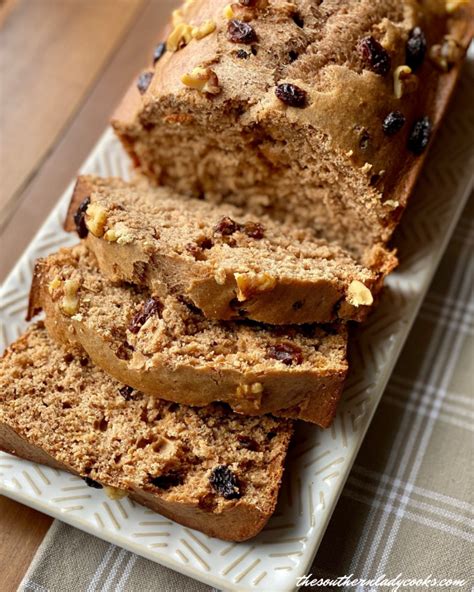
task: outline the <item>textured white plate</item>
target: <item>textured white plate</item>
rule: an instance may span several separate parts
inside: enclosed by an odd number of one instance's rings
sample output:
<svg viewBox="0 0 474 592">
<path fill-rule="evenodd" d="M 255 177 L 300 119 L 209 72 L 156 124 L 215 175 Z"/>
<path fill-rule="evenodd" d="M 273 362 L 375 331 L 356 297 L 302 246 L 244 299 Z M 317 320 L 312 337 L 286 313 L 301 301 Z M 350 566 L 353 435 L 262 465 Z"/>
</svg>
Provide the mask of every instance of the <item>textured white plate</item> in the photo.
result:
<svg viewBox="0 0 474 592">
<path fill-rule="evenodd" d="M 112 501 L 101 492 L 87 487 L 81 479 L 0 453 L 0 483 L 2 493 L 95 535 L 190 576 L 226 590 L 292 590 L 298 577 L 308 571 L 360 445 L 443 252 L 472 186 L 474 124 L 472 110 L 474 103 L 474 83 L 471 63 L 463 79 L 451 112 L 437 139 L 424 174 L 398 237 L 402 264 L 390 278 L 380 306 L 369 322 L 354 334 L 351 354 L 352 370 L 337 419 L 331 429 L 325 431 L 303 424 L 299 425 L 290 453 L 278 509 L 261 535 L 247 543 L 229 544 L 183 527 L 126 500 Z M 1 349 L 18 337 L 25 327 L 24 319 L 34 259 L 76 240 L 62 231 L 62 223 L 73 185 L 65 193 L 6 281 L 0 293 Z M 127 176 L 128 161 L 109 129 L 89 156 L 82 170 L 91 174 Z"/>
</svg>

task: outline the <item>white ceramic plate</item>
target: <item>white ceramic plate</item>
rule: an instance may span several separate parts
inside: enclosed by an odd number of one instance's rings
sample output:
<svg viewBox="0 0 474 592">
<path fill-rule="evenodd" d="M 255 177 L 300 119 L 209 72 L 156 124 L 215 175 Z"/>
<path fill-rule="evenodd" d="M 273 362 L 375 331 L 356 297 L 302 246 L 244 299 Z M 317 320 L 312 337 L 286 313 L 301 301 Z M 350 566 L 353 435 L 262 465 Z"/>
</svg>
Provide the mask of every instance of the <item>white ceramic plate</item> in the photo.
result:
<svg viewBox="0 0 474 592">
<path fill-rule="evenodd" d="M 474 100 L 473 62 L 466 70 L 450 114 L 437 139 L 398 239 L 402 264 L 390 278 L 380 306 L 367 324 L 353 337 L 351 354 L 352 370 L 338 415 L 331 429 L 325 431 L 303 424 L 299 425 L 290 453 L 277 511 L 261 534 L 247 543 L 229 544 L 183 527 L 127 500 L 111 501 L 100 491 L 89 488 L 79 478 L 0 453 L 0 485 L 3 494 L 131 551 L 221 589 L 286 591 L 294 589 L 297 578 L 308 571 L 367 429 L 444 250 L 472 186 L 474 121 L 472 115 Z M 61 229 L 72 188 L 72 184 L 62 197 L 6 281 L 0 293 L 1 344 L 2 349 L 19 336 L 25 327 L 24 318 L 34 260 L 76 240 Z M 81 171 L 95 174 L 127 176 L 129 162 L 109 129 L 93 150 Z"/>
</svg>

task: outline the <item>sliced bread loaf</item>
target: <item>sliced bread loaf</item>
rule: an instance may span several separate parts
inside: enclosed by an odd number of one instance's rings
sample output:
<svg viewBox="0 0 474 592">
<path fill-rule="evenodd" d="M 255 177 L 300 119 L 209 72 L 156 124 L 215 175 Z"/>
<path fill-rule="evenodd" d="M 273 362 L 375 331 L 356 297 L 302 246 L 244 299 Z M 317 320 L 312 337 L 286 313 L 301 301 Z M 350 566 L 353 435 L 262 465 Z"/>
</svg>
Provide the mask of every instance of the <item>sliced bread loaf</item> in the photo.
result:
<svg viewBox="0 0 474 592">
<path fill-rule="evenodd" d="M 96 256 L 101 270 L 110 280 L 123 280 L 146 287 L 162 298 L 169 292 L 185 296 L 209 318 L 216 319 L 249 318 L 257 321 L 274 324 L 326 323 L 339 319 L 360 321 L 365 319 L 382 285 L 384 275 L 394 267 L 395 258 L 380 251 L 380 256 L 374 257 L 378 272 L 359 265 L 344 249 L 321 239 L 316 239 L 308 232 L 273 222 L 269 219 L 261 220 L 246 216 L 236 208 L 180 197 L 165 188 L 151 189 L 145 184 L 127 183 L 117 178 L 105 179 L 90 176 L 78 178 L 67 217 L 66 228 L 76 230 Z"/>
<path fill-rule="evenodd" d="M 314 228 L 319 235 L 339 242 L 361 256 L 375 244 L 385 244 L 399 221 L 418 174 L 431 137 L 446 108 L 474 30 L 474 3 L 466 0 L 357 0 L 295 0 L 288 2 L 277 0 L 187 0 L 173 16 L 165 48 L 129 91 L 111 122 L 136 165 L 154 181 L 186 194 L 242 205 L 255 215 L 267 213 L 279 219 Z"/>
<path fill-rule="evenodd" d="M 98 269 L 95 256 L 82 244 L 39 261 L 36 266 L 31 294 L 30 316 L 41 308 L 46 312 L 46 327 L 59 342 L 84 348 L 94 362 L 120 381 L 148 394 L 185 404 L 203 406 L 215 401 L 225 401 L 236 411 L 251 415 L 270 413 L 280 416 L 300 418 L 327 427 L 333 418 L 347 371 L 346 351 L 347 331 L 344 325 L 325 327 L 317 325 L 304 325 L 299 328 L 284 326 L 279 327 L 248 322 L 221 322 L 208 320 L 190 304 L 171 295 L 161 300 L 131 285 L 116 285 L 105 279 Z"/>
<path fill-rule="evenodd" d="M 39 322 L 7 350 L 0 362 L 0 449 L 30 460 L 66 470 L 83 477 L 88 485 L 98 488 L 104 487 L 114 498 L 124 495 L 184 525 L 225 540 L 243 540 L 256 535 L 263 527 L 274 510 L 283 470 L 283 465 L 292 430 L 291 421 L 269 417 L 249 418 L 230 412 L 226 406 L 217 404 L 202 408 L 191 408 L 153 398 L 117 382 L 95 366 L 83 355 L 75 356 L 55 346 Z"/>
</svg>

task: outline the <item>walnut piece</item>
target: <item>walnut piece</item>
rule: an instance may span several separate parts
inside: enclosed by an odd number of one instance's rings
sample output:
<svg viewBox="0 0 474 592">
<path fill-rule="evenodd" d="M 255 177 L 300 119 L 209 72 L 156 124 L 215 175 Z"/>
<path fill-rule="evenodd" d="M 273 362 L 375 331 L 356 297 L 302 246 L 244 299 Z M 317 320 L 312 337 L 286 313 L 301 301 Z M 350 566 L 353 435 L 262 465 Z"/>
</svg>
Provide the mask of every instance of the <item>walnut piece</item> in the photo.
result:
<svg viewBox="0 0 474 592">
<path fill-rule="evenodd" d="M 59 276 L 57 276 L 49 283 L 48 288 L 49 293 L 51 294 L 61 286 L 62 282 Z"/>
<path fill-rule="evenodd" d="M 224 18 L 229 19 L 227 20 L 233 19 L 235 15 L 234 16 L 233 8 L 231 4 L 229 4 L 225 6 L 223 12 Z"/>
<path fill-rule="evenodd" d="M 65 280 L 63 288 L 63 297 L 61 303 L 61 308 L 67 316 L 72 316 L 76 314 L 79 308 L 79 302 L 78 293 L 80 286 L 80 281 L 76 278 L 73 278 Z"/>
<path fill-rule="evenodd" d="M 449 35 L 446 35 L 440 44 L 433 45 L 430 50 L 429 56 L 431 60 L 438 69 L 444 72 L 448 72 L 453 65 L 460 60 L 463 54 L 463 47 L 457 42 L 455 38 Z"/>
<path fill-rule="evenodd" d="M 237 286 L 237 299 L 241 302 L 247 300 L 257 293 L 271 290 L 275 287 L 277 282 L 276 278 L 265 272 L 256 274 L 240 273 L 234 274 Z"/>
<path fill-rule="evenodd" d="M 393 75 L 394 77 L 394 94 L 397 99 L 401 98 L 405 95 L 415 91 L 418 85 L 418 80 L 416 76 L 412 73 L 412 69 L 406 65 L 401 65 L 396 68 Z"/>
<path fill-rule="evenodd" d="M 104 239 L 109 242 L 117 242 L 117 244 L 122 245 L 129 244 L 133 242 L 133 237 L 130 233 L 128 228 L 122 223 L 118 223 L 113 227 L 108 229 L 103 236 Z"/>
<path fill-rule="evenodd" d="M 351 304 L 356 307 L 362 306 L 368 306 L 372 305 L 374 300 L 371 292 L 363 283 L 358 280 L 353 280 L 349 286 L 346 297 L 347 301 Z"/>
<path fill-rule="evenodd" d="M 258 382 L 255 383 L 239 385 L 236 390 L 236 396 L 244 400 L 243 404 L 240 409 L 244 410 L 248 404 L 255 409 L 259 409 L 261 405 L 261 401 L 262 395 L 264 389 L 262 384 Z"/>
<path fill-rule="evenodd" d="M 193 27 L 192 34 L 193 38 L 199 40 L 214 32 L 216 28 L 216 24 L 213 20 L 208 20 L 203 23 L 199 26 Z"/>
<path fill-rule="evenodd" d="M 107 213 L 105 209 L 101 206 L 95 203 L 91 203 L 88 207 L 86 211 L 86 216 L 85 220 L 86 226 L 91 233 L 95 236 L 99 238 L 103 236 L 105 227 L 107 220 Z"/>
<path fill-rule="evenodd" d="M 188 44 L 192 40 L 193 36 L 193 27 L 183 22 L 176 25 L 167 40 L 167 50 L 173 52 L 177 51 Z"/>
<path fill-rule="evenodd" d="M 104 491 L 108 497 L 112 500 L 119 500 L 127 496 L 127 492 L 123 490 L 110 486 L 104 486 Z"/>
<path fill-rule="evenodd" d="M 208 68 L 196 67 L 189 73 L 184 74 L 181 78 L 183 84 L 200 92 L 207 94 L 215 95 L 219 94 L 221 90 L 217 76 L 214 71 Z"/>
<path fill-rule="evenodd" d="M 236 2 L 227 6 L 225 16 L 229 19 L 236 18 L 242 21 L 247 22 L 257 18 L 259 9 L 260 11 L 268 7 L 268 0 L 253 0 L 250 2 Z"/>
</svg>

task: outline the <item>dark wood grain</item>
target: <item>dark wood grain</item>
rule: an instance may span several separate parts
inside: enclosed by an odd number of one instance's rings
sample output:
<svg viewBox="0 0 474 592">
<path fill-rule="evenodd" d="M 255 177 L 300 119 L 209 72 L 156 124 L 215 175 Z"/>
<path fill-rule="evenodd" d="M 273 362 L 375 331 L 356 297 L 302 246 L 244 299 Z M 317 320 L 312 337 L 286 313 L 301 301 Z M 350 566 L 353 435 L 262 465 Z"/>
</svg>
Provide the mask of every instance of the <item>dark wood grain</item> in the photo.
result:
<svg viewBox="0 0 474 592">
<path fill-rule="evenodd" d="M 1 147 L 0 176 L 0 205 L 2 212 L 0 223 L 4 222 L 15 200 L 38 169 L 64 128 L 73 116 L 123 37 L 145 0 L 83 0 L 79 1 L 49 0 L 34 1 L 18 0 L 5 19 L 1 31 L 0 76 L 2 91 L 2 114 L 0 126 Z"/>
<path fill-rule="evenodd" d="M 2 592 L 15 592 L 28 568 L 35 553 L 51 523 L 51 518 L 0 495 L 0 562 L 1 588 Z"/>
</svg>

